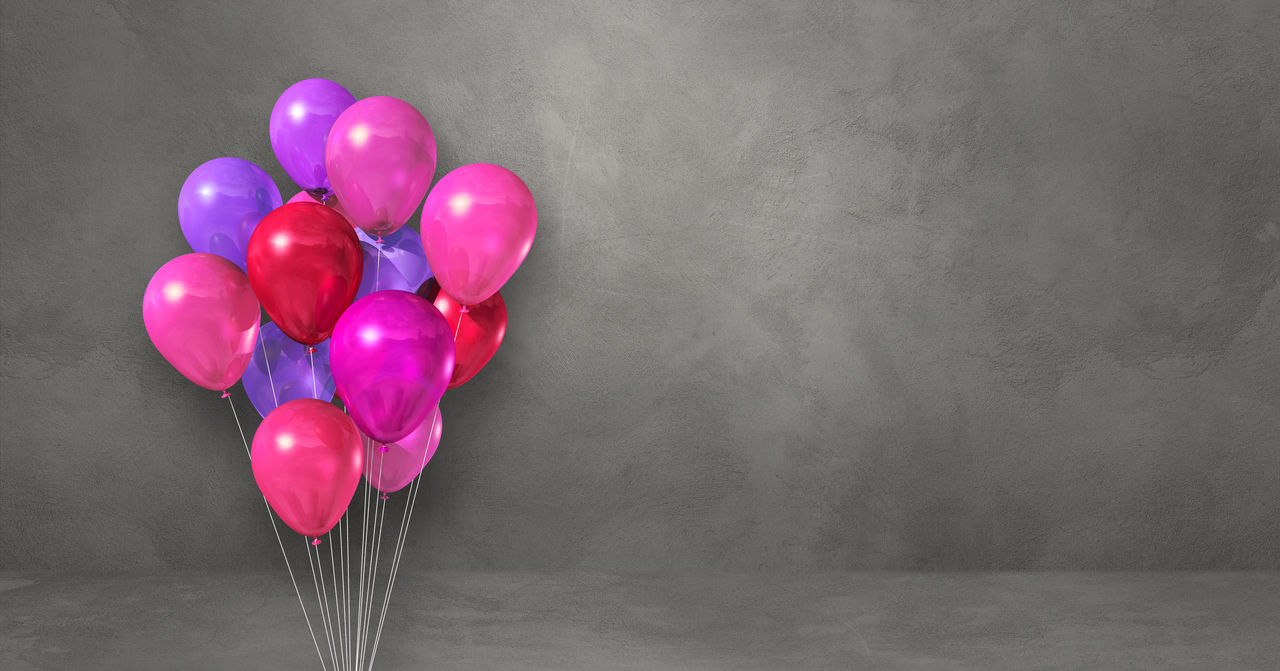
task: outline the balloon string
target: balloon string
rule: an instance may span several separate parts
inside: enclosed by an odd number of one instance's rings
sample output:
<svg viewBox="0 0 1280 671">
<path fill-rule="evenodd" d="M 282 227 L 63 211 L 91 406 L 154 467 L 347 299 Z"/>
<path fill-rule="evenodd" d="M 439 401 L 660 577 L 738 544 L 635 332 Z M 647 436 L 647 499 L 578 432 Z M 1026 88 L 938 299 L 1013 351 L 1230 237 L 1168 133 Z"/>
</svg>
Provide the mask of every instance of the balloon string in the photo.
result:
<svg viewBox="0 0 1280 671">
<path fill-rule="evenodd" d="M 327 536 L 331 565 L 331 577 L 333 585 L 334 597 L 334 610 L 333 617 L 336 624 L 336 641 L 338 650 L 339 660 L 344 662 L 345 658 L 345 652 L 344 643 L 341 635 L 342 629 L 342 613 L 339 606 L 341 598 L 339 591 L 339 587 L 334 552 L 333 532 L 331 528 L 326 535 Z"/>
<path fill-rule="evenodd" d="M 360 568 L 358 584 L 357 615 L 357 658 L 363 662 L 363 642 L 358 632 L 362 631 L 366 557 L 365 553 L 367 544 L 366 535 L 368 524 L 369 492 L 370 486 L 366 477 L 361 477 L 364 490 L 362 512 L 362 524 L 360 540 Z M 368 445 L 368 441 L 362 436 L 362 446 L 365 452 L 364 464 L 371 458 L 371 450 Z"/>
<path fill-rule="evenodd" d="M 318 606 L 321 610 L 321 619 L 325 629 L 327 646 L 333 663 L 333 669 L 337 671 L 336 654 L 332 637 L 332 629 L 329 623 L 327 609 L 324 605 L 328 602 L 321 597 L 321 587 L 323 583 L 322 570 L 317 570 L 317 564 L 322 569 L 322 564 L 312 558 L 312 550 L 314 546 L 306 541 L 304 536 L 304 542 L 312 572 L 313 582 L 315 588 Z M 315 549 L 316 557 L 319 557 L 319 550 Z"/>
<path fill-rule="evenodd" d="M 263 361 L 267 369 L 268 376 L 273 398 L 274 407 L 279 407 L 279 403 L 270 365 L 269 358 L 265 345 L 265 341 L 261 336 L 261 331 L 259 334 L 259 341 L 263 354 Z"/>
<path fill-rule="evenodd" d="M 408 524 L 411 518 L 423 477 L 422 473 L 428 458 L 429 451 L 424 451 L 418 474 L 412 484 L 411 489 L 397 541 L 397 549 L 393 559 L 393 564 L 389 577 L 376 635 L 371 650 L 370 666 L 371 670 L 380 643 L 380 639 L 388 610 L 389 602 L 403 554 L 407 534 Z M 432 417 L 432 424 L 427 435 L 429 441 L 439 418 L 439 411 L 435 410 Z"/>
<path fill-rule="evenodd" d="M 378 246 L 378 252 L 375 264 L 375 291 L 380 291 L 380 265 L 383 253 L 383 240 L 380 236 L 376 242 Z"/>
<path fill-rule="evenodd" d="M 374 558 L 370 574 L 370 588 L 367 594 L 367 602 L 365 616 L 365 626 L 364 637 L 367 644 L 369 632 L 371 628 L 372 612 L 377 579 L 377 566 L 380 560 L 380 551 L 385 528 L 386 510 L 386 499 L 379 497 L 375 503 L 378 520 L 377 525 L 377 537 L 374 547 Z M 383 464 L 385 458 L 380 454 L 379 459 L 379 469 L 377 481 L 380 485 L 382 479 Z"/>
<path fill-rule="evenodd" d="M 293 572 L 286 552 L 273 513 L 264 495 L 263 501 L 283 558 L 286 568 L 300 605 L 302 608 L 308 629 L 323 667 L 324 659 L 319 649 L 318 642 Z M 223 393 L 227 398 L 247 455 L 251 459 L 251 451 L 233 402 L 229 394 Z"/>
<path fill-rule="evenodd" d="M 313 392 L 313 398 L 319 398 L 319 396 L 316 385 L 316 379 L 314 361 L 314 354 L 315 350 L 314 346 L 308 346 L 308 354 L 310 362 L 311 372 L 311 381 Z"/>
<path fill-rule="evenodd" d="M 350 607 L 351 599 L 351 591 L 350 570 L 351 566 L 350 555 L 350 512 L 348 507 L 348 513 L 344 513 L 342 530 L 343 542 L 343 572 L 345 603 L 346 636 L 348 653 L 348 668 L 352 668 L 354 660 L 352 642 L 351 611 Z"/>
</svg>

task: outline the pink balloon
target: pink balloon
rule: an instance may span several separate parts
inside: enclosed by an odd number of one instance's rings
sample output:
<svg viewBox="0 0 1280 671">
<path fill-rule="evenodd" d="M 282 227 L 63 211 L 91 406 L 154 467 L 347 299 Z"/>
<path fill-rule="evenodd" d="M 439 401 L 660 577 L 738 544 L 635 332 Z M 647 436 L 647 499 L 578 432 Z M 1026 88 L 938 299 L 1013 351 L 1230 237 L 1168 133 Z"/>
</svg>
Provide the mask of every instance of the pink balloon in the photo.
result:
<svg viewBox="0 0 1280 671">
<path fill-rule="evenodd" d="M 351 501 L 359 482 L 364 456 L 359 431 L 348 416 L 332 404 L 311 397 L 287 402 L 269 413 L 255 433 L 251 450 L 252 468 L 255 480 L 269 504 L 289 527 L 301 534 L 314 537 L 328 532 L 339 520 Z"/>
<path fill-rule="evenodd" d="M 444 291 L 463 305 L 476 305 L 496 293 L 512 275 L 529 253 L 537 228 L 536 204 L 528 188 L 518 176 L 501 166 L 489 164 L 471 164 L 454 169 L 439 181 L 428 196 L 422 212 L 421 236 L 429 265 Z"/>
<path fill-rule="evenodd" d="M 441 439 L 442 431 L 442 416 L 437 406 L 422 424 L 402 439 L 386 445 L 387 451 L 383 452 L 374 444 L 369 445 L 364 464 L 364 476 L 371 485 L 383 493 L 391 493 L 404 488 L 418 475 L 433 456 Z"/>
<path fill-rule="evenodd" d="M 326 166 L 333 191 L 342 203 L 346 218 L 372 236 L 382 236 L 394 232 L 406 223 L 421 202 L 433 178 L 436 164 L 436 147 L 432 129 L 420 112 L 403 100 L 381 96 L 364 99 L 347 108 L 338 118 L 331 129 L 326 146 Z"/>
<path fill-rule="evenodd" d="M 191 381 L 207 389 L 224 390 L 235 384 L 249 364 L 258 335 L 260 307 L 244 272 L 231 262 L 219 256 L 206 253 L 190 253 L 169 261 L 154 274 L 145 291 L 143 301 L 143 318 L 148 335 L 165 359 Z"/>
<path fill-rule="evenodd" d="M 380 442 L 393 443 L 404 438 L 427 419 L 446 389 L 453 371 L 455 351 L 452 333 L 446 320 L 431 303 L 412 293 L 396 290 L 384 290 L 371 293 L 348 307 L 336 324 L 331 337 L 330 352 L 331 371 L 340 397 L 349 414 L 361 431 Z"/>
</svg>

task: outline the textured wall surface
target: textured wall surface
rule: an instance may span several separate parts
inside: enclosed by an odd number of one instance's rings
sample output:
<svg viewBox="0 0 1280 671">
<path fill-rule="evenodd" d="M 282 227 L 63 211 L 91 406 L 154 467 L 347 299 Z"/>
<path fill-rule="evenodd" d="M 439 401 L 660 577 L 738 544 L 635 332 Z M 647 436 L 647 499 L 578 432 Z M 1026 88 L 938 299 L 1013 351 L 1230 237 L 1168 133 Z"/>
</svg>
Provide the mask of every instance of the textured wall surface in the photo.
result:
<svg viewBox="0 0 1280 671">
<path fill-rule="evenodd" d="M 1267 0 L 1228 2 L 469 3 L 4 2 L 0 24 L 2 364 L 0 443 L 0 568 L 194 569 L 275 566 L 277 552 L 226 402 L 182 379 L 146 340 L 139 299 L 153 270 L 188 249 L 176 221 L 176 195 L 188 171 L 213 156 L 240 156 L 266 167 L 287 195 L 295 191 L 269 150 L 266 119 L 278 93 L 310 75 L 334 78 L 358 95 L 395 94 L 418 106 L 436 129 L 442 173 L 466 162 L 500 162 L 523 176 L 539 201 L 540 231 L 530 258 L 504 291 L 511 317 L 506 343 L 485 372 L 444 399 L 445 441 L 429 469 L 405 563 L 414 567 L 487 569 L 1280 568 L 1280 4 Z M 257 418 L 241 393 L 240 416 Z"/>
</svg>

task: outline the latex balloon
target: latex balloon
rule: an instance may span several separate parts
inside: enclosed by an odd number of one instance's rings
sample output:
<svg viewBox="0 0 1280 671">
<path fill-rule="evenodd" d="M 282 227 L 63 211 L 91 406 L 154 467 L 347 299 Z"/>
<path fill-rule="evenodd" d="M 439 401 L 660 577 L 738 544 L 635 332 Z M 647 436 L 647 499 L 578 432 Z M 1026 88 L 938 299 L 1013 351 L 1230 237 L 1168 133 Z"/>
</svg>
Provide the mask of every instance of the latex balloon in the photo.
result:
<svg viewBox="0 0 1280 671">
<path fill-rule="evenodd" d="M 377 441 L 392 443 L 404 438 L 426 419 L 431 409 L 437 405 L 449 382 L 454 364 L 454 345 L 447 321 L 431 303 L 412 293 L 394 290 L 375 292 L 357 301 L 343 314 L 333 332 L 330 351 L 330 363 L 339 396 L 351 417 L 363 432 Z"/>
<path fill-rule="evenodd" d="M 329 369 L 328 356 L 329 342 L 316 344 L 314 353 L 307 353 L 308 347 L 289 338 L 272 321 L 261 325 L 257 344 L 254 348 L 252 359 L 241 380 L 247 395 L 260 415 L 265 416 L 281 404 L 301 398 L 315 398 L 327 402 L 331 401 L 336 389 Z"/>
<path fill-rule="evenodd" d="M 251 451 L 252 470 L 258 486 L 272 508 L 290 528 L 303 535 L 315 537 L 328 532 L 342 516 L 353 497 L 361 476 L 364 456 L 359 432 L 349 417 L 332 404 L 313 399 L 298 399 L 284 404 L 267 415 L 254 435 Z"/>
<path fill-rule="evenodd" d="M 282 167 L 298 185 L 317 196 L 327 195 L 330 189 L 324 158 L 326 141 L 331 127 L 341 113 L 355 102 L 354 96 L 339 84 L 329 80 L 316 78 L 300 81 L 287 88 L 278 99 L 271 112 L 269 130 L 271 145 Z"/>
<path fill-rule="evenodd" d="M 486 365 L 498 349 L 504 337 L 507 323 L 507 313 L 504 300 L 499 292 L 479 303 L 468 307 L 466 313 L 462 312 L 462 305 L 441 290 L 435 279 L 430 279 L 419 287 L 417 294 L 432 302 L 445 318 L 455 335 L 455 364 L 449 388 L 458 387 L 469 380 Z"/>
<path fill-rule="evenodd" d="M 293 340 L 312 346 L 329 337 L 339 317 L 355 297 L 362 271 L 362 253 L 355 233 L 340 214 L 325 206 L 311 203 L 291 203 L 277 208 L 262 220 L 250 241 L 248 252 L 248 275 L 254 291 L 268 314 L 280 329 Z"/>
<path fill-rule="evenodd" d="M 258 332 L 259 305 L 243 272 L 228 260 L 212 254 L 192 253 L 175 258 L 164 265 L 154 274 L 145 290 L 143 301 L 143 318 L 148 335 L 165 359 L 192 382 L 210 390 L 226 390 L 239 379 L 249 363 Z"/>
<path fill-rule="evenodd" d="M 253 231 L 263 217 L 283 203 L 280 192 L 267 173 L 251 162 L 236 158 L 225 157 L 211 160 L 197 167 L 184 182 L 178 198 L 178 216 L 182 230 L 193 251 L 219 255 L 245 270 L 247 246 Z"/>
<path fill-rule="evenodd" d="M 411 228 L 404 227 L 394 233 L 386 236 L 380 244 L 357 228 L 357 234 L 361 241 L 364 257 L 363 275 L 357 299 L 375 291 L 391 289 L 406 291 L 414 291 L 431 275 L 419 234 Z"/>
<path fill-rule="evenodd" d="M 418 476 L 434 454 L 440 441 L 442 433 L 442 417 L 438 407 L 433 409 L 424 422 L 401 440 L 386 445 L 386 452 L 371 442 L 366 448 L 364 467 L 364 476 L 371 485 L 383 493 L 391 493 L 402 489 Z"/>
<path fill-rule="evenodd" d="M 536 232 L 536 206 L 530 191 L 520 178 L 506 168 L 490 164 L 472 164 L 457 168 L 440 179 L 427 198 L 423 209 L 421 231 L 426 255 L 436 278 L 446 293 L 467 306 L 481 302 L 498 291 L 527 256 Z"/>
<path fill-rule="evenodd" d="M 423 199 L 434 175 L 436 160 L 436 145 L 430 125 L 413 106 L 396 98 L 380 96 L 363 99 L 346 109 L 333 125 L 326 147 L 326 165 L 332 188 L 342 202 L 344 210 L 351 222 L 373 236 L 386 236 L 405 224 Z"/>
</svg>

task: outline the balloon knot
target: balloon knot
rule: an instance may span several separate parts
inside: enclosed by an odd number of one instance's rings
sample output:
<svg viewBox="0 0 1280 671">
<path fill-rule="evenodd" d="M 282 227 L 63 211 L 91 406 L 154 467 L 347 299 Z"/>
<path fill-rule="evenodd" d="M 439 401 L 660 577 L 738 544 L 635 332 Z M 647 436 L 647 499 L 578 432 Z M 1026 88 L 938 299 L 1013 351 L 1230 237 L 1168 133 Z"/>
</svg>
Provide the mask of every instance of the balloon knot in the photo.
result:
<svg viewBox="0 0 1280 671">
<path fill-rule="evenodd" d="M 460 314 L 465 314 L 469 312 L 469 310 L 468 306 L 464 305 L 462 305 L 460 309 Z"/>
<path fill-rule="evenodd" d="M 314 537 L 313 541 L 312 541 L 311 545 L 316 546 L 320 545 L 321 541 L 318 537 Z"/>
<path fill-rule="evenodd" d="M 312 354 L 318 351 L 317 350 L 314 346 L 309 346 L 307 350 L 306 349 L 306 353 L 311 354 Z"/>
<path fill-rule="evenodd" d="M 390 498 L 387 494 L 383 493 L 379 498 L 382 500 L 387 500 Z"/>
<path fill-rule="evenodd" d="M 229 393 L 228 391 L 224 389 L 221 394 L 221 398 L 229 398 Z"/>
<path fill-rule="evenodd" d="M 380 453 L 384 453 L 388 451 L 389 448 L 388 448 L 386 443 L 383 443 L 380 448 L 379 451 Z"/>
<path fill-rule="evenodd" d="M 380 245 L 384 244 L 384 240 L 382 236 L 379 236 L 375 241 L 376 243 Z"/>
</svg>

